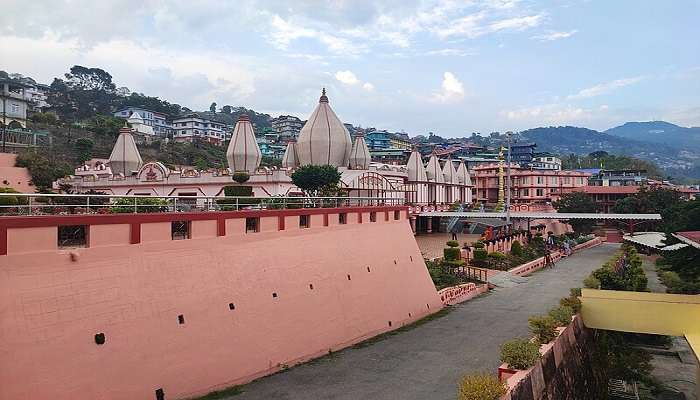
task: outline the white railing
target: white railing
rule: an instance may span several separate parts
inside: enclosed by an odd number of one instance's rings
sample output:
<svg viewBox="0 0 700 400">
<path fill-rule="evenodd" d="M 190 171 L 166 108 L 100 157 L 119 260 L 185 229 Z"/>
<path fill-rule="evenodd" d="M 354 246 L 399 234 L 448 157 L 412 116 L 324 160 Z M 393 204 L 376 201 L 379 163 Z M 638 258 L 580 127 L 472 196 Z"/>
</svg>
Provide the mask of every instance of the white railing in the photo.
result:
<svg viewBox="0 0 700 400">
<path fill-rule="evenodd" d="M 36 194 L 0 193 L 0 216 L 17 215 L 93 214 L 120 213 L 177 212 L 260 210 L 309 208 L 397 206 L 405 206 L 405 198 L 355 197 L 286 197 L 282 196 L 260 197 L 225 196 L 159 196 L 137 195 L 79 194 Z"/>
</svg>

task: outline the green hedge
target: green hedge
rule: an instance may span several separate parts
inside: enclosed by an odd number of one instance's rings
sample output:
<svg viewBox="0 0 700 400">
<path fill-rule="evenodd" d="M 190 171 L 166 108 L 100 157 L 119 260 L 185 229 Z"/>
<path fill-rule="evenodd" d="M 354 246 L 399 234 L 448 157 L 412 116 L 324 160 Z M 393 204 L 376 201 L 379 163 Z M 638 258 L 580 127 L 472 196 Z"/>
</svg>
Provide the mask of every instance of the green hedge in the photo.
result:
<svg viewBox="0 0 700 400">
<path fill-rule="evenodd" d="M 465 375 L 459 383 L 457 400 L 497 400 L 506 393 L 507 388 L 505 384 L 500 382 L 497 377 L 489 374 L 476 374 L 472 375 Z"/>
<path fill-rule="evenodd" d="M 507 364 L 512 369 L 524 370 L 529 368 L 535 364 L 541 357 L 539 350 L 539 345 L 526 339 L 517 338 L 507 341 L 501 345 L 501 361 Z"/>
<path fill-rule="evenodd" d="M 445 262 L 446 261 L 455 261 L 460 259 L 460 249 L 456 247 L 448 247 L 443 249 L 443 254 Z"/>
<path fill-rule="evenodd" d="M 559 326 L 567 326 L 571 321 L 571 319 L 574 314 L 574 312 L 572 308 L 568 306 L 561 306 L 550 310 L 549 315 L 556 323 Z"/>
<path fill-rule="evenodd" d="M 551 342 L 556 336 L 556 323 L 552 317 L 548 316 L 533 316 L 528 319 L 528 323 L 531 331 L 539 344 L 545 344 Z"/>
</svg>

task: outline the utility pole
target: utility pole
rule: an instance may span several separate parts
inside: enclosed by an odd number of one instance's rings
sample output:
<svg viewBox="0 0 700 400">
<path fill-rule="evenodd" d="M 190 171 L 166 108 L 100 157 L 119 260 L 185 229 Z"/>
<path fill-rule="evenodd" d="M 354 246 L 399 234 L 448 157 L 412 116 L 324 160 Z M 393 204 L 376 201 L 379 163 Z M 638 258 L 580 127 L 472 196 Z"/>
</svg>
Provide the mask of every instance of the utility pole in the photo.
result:
<svg viewBox="0 0 700 400">
<path fill-rule="evenodd" d="M 511 220 L 510 216 L 511 194 L 511 143 L 512 131 L 506 132 L 507 148 L 507 165 L 506 192 L 506 223 L 510 231 Z"/>
</svg>

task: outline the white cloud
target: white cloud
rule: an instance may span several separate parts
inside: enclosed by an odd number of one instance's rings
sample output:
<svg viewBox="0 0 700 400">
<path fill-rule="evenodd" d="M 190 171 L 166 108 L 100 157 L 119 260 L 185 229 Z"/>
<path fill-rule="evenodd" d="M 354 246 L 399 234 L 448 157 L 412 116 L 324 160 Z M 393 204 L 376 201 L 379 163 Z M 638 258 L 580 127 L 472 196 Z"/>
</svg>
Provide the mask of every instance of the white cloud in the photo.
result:
<svg viewBox="0 0 700 400">
<path fill-rule="evenodd" d="M 495 32 L 503 30 L 514 30 L 519 31 L 538 26 L 542 22 L 543 18 L 542 13 L 537 15 L 532 15 L 528 16 L 511 18 L 498 21 L 492 23 L 487 30 L 487 32 Z"/>
<path fill-rule="evenodd" d="M 434 93 L 431 99 L 431 101 L 438 103 L 452 103 L 457 102 L 463 99 L 465 95 L 465 91 L 462 82 L 452 73 L 448 71 L 443 73 L 443 79 L 440 91 Z"/>
<path fill-rule="evenodd" d="M 589 109 L 562 104 L 548 104 L 546 105 L 540 105 L 529 107 L 524 107 L 519 109 L 502 111 L 501 115 L 512 121 L 517 121 L 530 124 L 541 124 L 545 123 L 552 124 L 567 124 L 590 120 L 594 114 Z"/>
<path fill-rule="evenodd" d="M 636 77 L 619 79 L 603 83 L 587 88 L 580 90 L 578 93 L 568 96 L 567 99 L 572 100 L 589 98 L 607 94 L 617 89 L 638 83 L 644 79 L 643 75 Z"/>
<path fill-rule="evenodd" d="M 374 89 L 374 85 L 368 82 L 366 82 L 362 85 L 363 89 L 364 89 L 368 91 L 373 91 Z"/>
<path fill-rule="evenodd" d="M 532 36 L 532 40 L 533 39 L 539 40 L 545 42 L 549 41 L 553 41 L 570 37 L 577 33 L 579 30 L 572 30 L 570 31 L 552 31 L 544 34 Z"/>
<path fill-rule="evenodd" d="M 457 56 L 461 57 L 470 55 L 474 55 L 478 54 L 474 51 L 461 49 L 449 48 L 444 48 L 446 49 L 431 50 L 424 53 L 424 55 L 429 56 Z"/>
<path fill-rule="evenodd" d="M 359 83 L 360 82 L 356 75 L 351 71 L 347 70 L 343 71 L 340 71 L 336 72 L 335 77 L 339 82 L 349 85 L 354 85 Z"/>
</svg>

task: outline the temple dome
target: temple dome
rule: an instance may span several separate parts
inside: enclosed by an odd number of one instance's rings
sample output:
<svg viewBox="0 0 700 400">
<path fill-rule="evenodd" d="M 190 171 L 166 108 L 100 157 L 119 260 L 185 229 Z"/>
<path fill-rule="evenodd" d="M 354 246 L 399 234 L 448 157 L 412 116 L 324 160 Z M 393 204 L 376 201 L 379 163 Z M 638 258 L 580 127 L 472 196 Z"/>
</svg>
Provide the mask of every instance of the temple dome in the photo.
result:
<svg viewBox="0 0 700 400">
<path fill-rule="evenodd" d="M 444 165 L 442 170 L 445 182 L 454 184 L 458 183 L 457 171 L 455 169 L 451 157 L 448 158 Z"/>
<path fill-rule="evenodd" d="M 286 168 L 291 169 L 295 168 L 299 166 L 299 161 L 297 151 L 296 143 L 294 140 L 290 140 L 287 145 L 282 161 L 282 167 Z"/>
<path fill-rule="evenodd" d="M 470 174 L 466 165 L 462 160 L 457 170 L 457 178 L 459 183 L 467 186 L 471 186 L 472 184 Z"/>
<path fill-rule="evenodd" d="M 262 156 L 261 151 L 257 143 L 254 132 L 253 127 L 249 118 L 246 114 L 242 114 L 239 118 L 236 124 L 226 152 L 227 161 L 232 172 L 240 172 L 244 171 L 253 174 L 260 165 Z"/>
<path fill-rule="evenodd" d="M 349 164 L 351 169 L 360 170 L 364 170 L 368 169 L 371 162 L 371 156 L 367 145 L 364 139 L 364 135 L 360 134 L 355 137 L 355 141 L 353 144 L 349 160 Z"/>
<path fill-rule="evenodd" d="M 122 127 L 119 131 L 119 135 L 111 153 L 109 159 L 109 163 L 112 174 L 115 175 L 121 174 L 124 176 L 130 176 L 134 172 L 139 170 L 143 163 L 142 159 L 132 135 L 132 129 L 128 127 Z"/>
<path fill-rule="evenodd" d="M 332 165 L 338 167 L 348 167 L 349 159 L 352 148 L 352 141 L 348 131 L 330 107 L 324 88 L 318 105 L 306 122 L 300 132 L 296 146 L 300 165 Z"/>
<path fill-rule="evenodd" d="M 408 180 L 412 182 L 416 182 L 417 181 L 421 182 L 427 181 L 427 177 L 420 152 L 414 147 L 409 157 L 408 162 L 406 166 L 407 170 Z"/>
<path fill-rule="evenodd" d="M 443 183 L 445 182 L 442 169 L 439 162 L 437 155 L 433 151 L 426 167 L 426 174 L 428 178 L 434 182 L 439 183 Z"/>
</svg>

